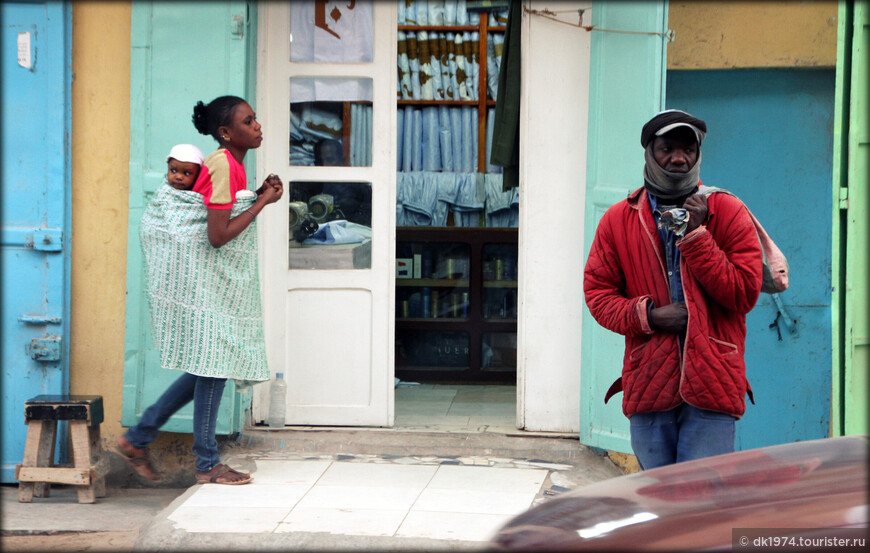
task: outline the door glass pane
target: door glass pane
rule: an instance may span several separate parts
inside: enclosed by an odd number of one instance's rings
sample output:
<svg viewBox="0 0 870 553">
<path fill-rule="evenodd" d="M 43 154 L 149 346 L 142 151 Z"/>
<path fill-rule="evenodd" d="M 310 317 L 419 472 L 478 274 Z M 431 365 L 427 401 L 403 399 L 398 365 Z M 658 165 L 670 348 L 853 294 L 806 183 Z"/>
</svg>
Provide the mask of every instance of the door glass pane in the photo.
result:
<svg viewBox="0 0 870 553">
<path fill-rule="evenodd" d="M 290 41 L 290 57 L 292 62 L 321 62 L 348 63 L 371 62 L 373 58 L 373 0 L 293 0 L 290 5 L 291 28 Z"/>
<path fill-rule="evenodd" d="M 371 269 L 371 222 L 372 188 L 369 182 L 293 182 L 288 185 L 289 203 L 289 269 Z"/>
<path fill-rule="evenodd" d="M 331 78 L 293 77 L 290 83 L 290 105 L 291 121 L 289 143 L 289 164 L 297 166 L 371 166 L 372 144 L 372 78 Z"/>
</svg>

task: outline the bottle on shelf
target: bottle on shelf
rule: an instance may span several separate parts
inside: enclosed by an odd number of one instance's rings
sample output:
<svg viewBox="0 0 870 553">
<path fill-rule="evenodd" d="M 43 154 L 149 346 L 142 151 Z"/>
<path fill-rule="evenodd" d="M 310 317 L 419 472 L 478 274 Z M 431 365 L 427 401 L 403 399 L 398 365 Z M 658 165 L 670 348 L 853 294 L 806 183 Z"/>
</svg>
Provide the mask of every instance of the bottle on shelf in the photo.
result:
<svg viewBox="0 0 870 553">
<path fill-rule="evenodd" d="M 283 373 L 278 372 L 275 379 L 270 386 L 270 403 L 267 422 L 269 427 L 274 428 L 283 428 L 285 424 L 286 400 L 287 385 L 283 378 Z"/>
<path fill-rule="evenodd" d="M 422 287 L 422 317 L 427 318 L 431 317 L 431 291 L 429 287 Z"/>
</svg>

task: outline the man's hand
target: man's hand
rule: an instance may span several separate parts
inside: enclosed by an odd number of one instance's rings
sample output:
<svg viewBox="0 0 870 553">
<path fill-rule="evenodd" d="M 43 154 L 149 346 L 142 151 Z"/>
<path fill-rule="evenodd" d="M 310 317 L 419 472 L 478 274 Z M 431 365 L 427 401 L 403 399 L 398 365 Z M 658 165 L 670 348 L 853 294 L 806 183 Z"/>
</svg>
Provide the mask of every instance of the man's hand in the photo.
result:
<svg viewBox="0 0 870 553">
<path fill-rule="evenodd" d="M 686 233 L 693 231 L 706 221 L 708 212 L 707 205 L 707 195 L 694 194 L 686 199 L 682 207 L 689 212 L 689 218 L 686 230 Z"/>
<path fill-rule="evenodd" d="M 674 303 L 651 309 L 649 316 L 649 322 L 651 327 L 655 330 L 671 333 L 678 334 L 686 330 L 688 319 L 688 313 L 685 303 Z"/>
</svg>

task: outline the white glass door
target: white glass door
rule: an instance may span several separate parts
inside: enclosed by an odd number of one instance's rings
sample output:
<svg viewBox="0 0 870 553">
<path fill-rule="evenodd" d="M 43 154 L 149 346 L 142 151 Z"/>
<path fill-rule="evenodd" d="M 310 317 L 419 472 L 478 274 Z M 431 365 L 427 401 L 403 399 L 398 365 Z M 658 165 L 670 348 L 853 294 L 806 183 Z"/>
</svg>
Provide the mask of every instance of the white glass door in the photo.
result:
<svg viewBox="0 0 870 553">
<path fill-rule="evenodd" d="M 264 142 L 257 155 L 258 182 L 271 172 L 280 175 L 286 188 L 279 208 L 264 210 L 259 224 L 267 351 L 272 372 L 283 372 L 288 385 L 286 422 L 290 425 L 392 426 L 393 420 L 393 374 L 395 253 L 396 3 L 369 1 L 350 2 L 263 2 L 258 5 L 257 113 L 264 130 Z M 265 419 L 268 412 L 268 386 L 257 387 L 253 407 L 254 422 Z"/>
</svg>

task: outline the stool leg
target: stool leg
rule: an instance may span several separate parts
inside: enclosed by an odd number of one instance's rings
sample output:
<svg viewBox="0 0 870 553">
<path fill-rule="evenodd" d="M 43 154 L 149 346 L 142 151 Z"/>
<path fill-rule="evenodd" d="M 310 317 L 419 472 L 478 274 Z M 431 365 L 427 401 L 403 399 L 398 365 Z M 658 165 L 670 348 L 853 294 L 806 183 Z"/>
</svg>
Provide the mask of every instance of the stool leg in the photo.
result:
<svg viewBox="0 0 870 553">
<path fill-rule="evenodd" d="M 106 497 L 106 492 L 105 475 L 103 469 L 103 455 L 101 443 L 100 429 L 100 425 L 96 424 L 88 427 L 89 433 L 89 441 L 90 461 L 92 467 L 98 467 L 99 470 L 96 471 L 96 481 L 94 482 L 96 498 Z"/>
<path fill-rule="evenodd" d="M 81 469 L 90 470 L 91 464 L 90 439 L 87 421 L 77 420 L 69 423 L 74 461 L 74 468 Z M 96 502 L 95 495 L 94 482 L 92 481 L 86 486 L 78 486 L 77 490 L 79 503 L 92 503 Z"/>
<path fill-rule="evenodd" d="M 27 467 L 51 467 L 54 461 L 55 443 L 57 428 L 56 420 L 39 420 L 37 421 L 29 421 L 22 466 Z M 18 501 L 29 503 L 33 501 L 33 497 L 49 497 L 50 491 L 50 482 L 19 482 Z"/>
</svg>

